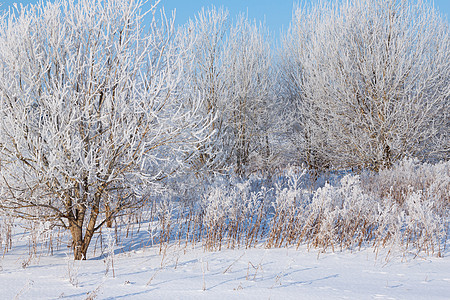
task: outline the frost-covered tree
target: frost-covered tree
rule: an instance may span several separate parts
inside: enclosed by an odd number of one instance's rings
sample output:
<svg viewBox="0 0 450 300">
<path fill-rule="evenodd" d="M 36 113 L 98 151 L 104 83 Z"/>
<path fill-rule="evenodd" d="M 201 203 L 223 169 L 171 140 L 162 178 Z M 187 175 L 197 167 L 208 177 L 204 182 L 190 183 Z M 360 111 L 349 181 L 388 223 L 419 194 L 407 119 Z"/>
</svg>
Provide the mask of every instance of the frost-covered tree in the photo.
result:
<svg viewBox="0 0 450 300">
<path fill-rule="evenodd" d="M 243 15 L 238 16 L 234 23 L 229 22 L 227 10 L 213 8 L 206 10 L 202 10 L 195 19 L 190 21 L 186 28 L 186 37 L 189 33 L 194 32 L 195 38 L 195 46 L 191 49 L 193 57 L 189 64 L 190 67 L 185 76 L 187 82 L 185 94 L 194 97 L 198 94 L 205 98 L 203 110 L 216 116 L 214 124 L 211 128 L 214 138 L 210 140 L 208 145 L 201 145 L 201 154 L 197 159 L 197 167 L 207 166 L 211 170 L 223 170 L 229 167 L 233 168 L 238 174 L 243 175 L 249 164 L 250 154 L 257 153 L 266 158 L 268 154 L 268 140 L 267 136 L 268 118 L 268 103 L 271 84 L 271 51 L 267 32 L 264 27 L 251 22 Z"/>
<path fill-rule="evenodd" d="M 185 36 L 184 43 L 192 47 L 185 47 L 190 55 L 186 55 L 184 83 L 184 94 L 188 103 L 200 95 L 203 99 L 201 110 L 206 114 L 210 114 L 216 116 L 209 130 L 212 138 L 206 142 L 197 146 L 199 150 L 192 162 L 194 170 L 198 173 L 203 171 L 210 172 L 222 171 L 226 168 L 225 163 L 227 155 L 222 146 L 221 139 L 225 125 L 223 123 L 223 112 L 226 99 L 223 58 L 225 50 L 226 33 L 229 31 L 229 18 L 228 11 L 222 8 L 217 9 L 213 7 L 210 9 L 203 9 L 196 15 L 194 19 L 190 19 L 184 27 Z"/>
<path fill-rule="evenodd" d="M 71 233 L 75 259 L 85 259 L 87 250 L 94 233 L 115 216 L 128 209 L 138 207 L 145 199 L 148 192 L 156 190 L 158 181 L 182 168 L 195 149 L 195 145 L 207 138 L 208 117 L 196 114 L 195 108 L 200 106 L 198 98 L 191 99 L 193 105 L 188 109 L 178 94 L 178 86 L 181 80 L 185 51 L 179 47 L 179 38 L 172 21 L 157 13 L 156 4 L 149 10 L 150 21 L 143 22 L 142 1 L 114 0 L 108 1 L 80 0 L 41 4 L 9 12 L 0 23 L 0 119 L 1 207 L 13 211 L 16 216 L 42 221 L 66 228 Z"/>
<path fill-rule="evenodd" d="M 449 151 L 450 47 L 449 24 L 426 1 L 390 0 L 354 0 L 300 7 L 295 10 L 290 30 L 285 39 L 284 46 L 288 64 L 283 75 L 287 99 L 296 102 L 296 111 L 291 120 L 292 132 L 301 144 L 303 158 L 311 167 L 350 167 L 378 169 L 390 166 L 396 161 L 406 156 L 424 158 L 437 157 L 449 159 Z"/>
<path fill-rule="evenodd" d="M 227 104 L 225 108 L 225 113 L 228 128 L 224 143 L 228 145 L 232 161 L 235 165 L 237 174 L 245 174 L 245 168 L 249 166 L 251 154 L 255 154 L 262 158 L 265 165 L 270 153 L 268 137 L 269 119 L 269 98 L 272 85 L 271 77 L 272 73 L 271 48 L 269 41 L 268 33 L 263 25 L 258 25 L 249 21 L 244 15 L 240 15 L 231 28 L 227 43 L 227 47 L 224 58 L 226 81 L 226 94 Z"/>
</svg>

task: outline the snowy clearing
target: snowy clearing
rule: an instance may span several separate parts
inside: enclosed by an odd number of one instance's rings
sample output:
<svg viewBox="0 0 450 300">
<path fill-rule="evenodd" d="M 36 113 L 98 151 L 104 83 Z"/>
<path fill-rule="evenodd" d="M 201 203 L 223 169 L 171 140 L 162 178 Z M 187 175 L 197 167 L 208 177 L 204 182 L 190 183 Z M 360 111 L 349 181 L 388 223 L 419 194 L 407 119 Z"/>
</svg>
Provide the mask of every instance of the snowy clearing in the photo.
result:
<svg viewBox="0 0 450 300">
<path fill-rule="evenodd" d="M 119 247 L 113 256 L 97 256 L 85 261 L 73 261 L 72 256 L 61 251 L 52 256 L 46 256 L 32 262 L 24 269 L 22 263 L 28 259 L 27 246 L 23 243 L 22 252 L 16 251 L 7 254 L 1 262 L 0 283 L 0 293 L 3 299 L 102 299 L 261 299 L 447 299 L 450 294 L 450 260 L 448 254 L 443 258 L 427 257 L 392 257 L 386 262 L 385 257 L 386 253 L 376 255 L 371 248 L 352 252 L 321 253 L 317 250 L 308 251 L 304 246 L 297 250 L 293 248 L 267 249 L 262 248 L 226 250 L 215 252 L 206 252 L 200 247 L 172 245 L 166 248 L 165 253 L 159 255 L 159 247 L 151 247 L 125 252 Z"/>
</svg>

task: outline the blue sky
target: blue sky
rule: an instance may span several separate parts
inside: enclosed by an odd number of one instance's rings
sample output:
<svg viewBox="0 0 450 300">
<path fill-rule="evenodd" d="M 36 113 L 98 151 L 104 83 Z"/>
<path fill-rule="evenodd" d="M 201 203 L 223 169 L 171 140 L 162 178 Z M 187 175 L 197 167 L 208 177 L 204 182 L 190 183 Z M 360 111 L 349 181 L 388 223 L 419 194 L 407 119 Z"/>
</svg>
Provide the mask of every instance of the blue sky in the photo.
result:
<svg viewBox="0 0 450 300">
<path fill-rule="evenodd" d="M 294 1 L 290 0 L 162 0 L 160 6 L 163 5 L 167 12 L 176 8 L 176 20 L 177 24 L 184 24 L 188 19 L 193 17 L 202 7 L 207 7 L 214 5 L 217 7 L 223 6 L 229 9 L 231 17 L 235 16 L 240 12 L 248 13 L 250 19 L 256 19 L 261 21 L 265 21 L 272 32 L 277 36 L 282 28 L 287 28 L 291 19 L 292 10 Z M 447 15 L 447 19 L 449 19 L 450 11 L 450 0 L 434 0 L 435 5 L 442 13 Z M 24 4 L 37 3 L 39 0 L 0 0 L 3 8 L 7 7 L 15 2 Z M 316 0 L 307 0 L 309 2 Z"/>
<path fill-rule="evenodd" d="M 222 6 L 227 7 L 232 17 L 236 16 L 237 13 L 242 12 L 248 12 L 250 19 L 264 20 L 272 32 L 273 31 L 277 33 L 283 28 L 286 29 L 289 25 L 291 19 L 293 3 L 304 2 L 301 0 L 218 0 L 163 0 L 161 1 L 167 11 L 176 8 L 176 18 L 179 23 L 185 23 L 188 19 L 196 14 L 203 6 L 207 7 L 213 5 L 217 7 Z M 448 16 L 450 15 L 450 0 L 435 0 L 434 2 L 436 7 L 438 7 L 440 11 Z M 315 0 L 306 0 L 306 2 L 315 2 Z"/>
<path fill-rule="evenodd" d="M 218 7 L 222 6 L 228 9 L 231 17 L 235 17 L 240 12 L 248 13 L 250 19 L 255 19 L 260 21 L 264 21 L 271 31 L 279 32 L 282 27 L 286 29 L 289 25 L 292 16 L 293 0 L 192 0 L 188 1 L 178 0 L 162 0 L 163 4 L 166 9 L 171 9 L 176 8 L 176 14 L 179 22 L 183 23 L 193 16 L 203 7 L 208 7 L 212 5 Z"/>
</svg>

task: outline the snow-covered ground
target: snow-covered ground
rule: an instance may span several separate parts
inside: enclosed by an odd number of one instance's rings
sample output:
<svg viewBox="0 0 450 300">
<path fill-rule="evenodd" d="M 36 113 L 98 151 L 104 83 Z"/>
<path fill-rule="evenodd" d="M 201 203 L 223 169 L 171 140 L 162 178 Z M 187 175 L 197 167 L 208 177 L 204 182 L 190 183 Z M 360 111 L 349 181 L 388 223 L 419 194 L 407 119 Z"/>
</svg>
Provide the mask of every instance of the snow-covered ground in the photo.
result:
<svg viewBox="0 0 450 300">
<path fill-rule="evenodd" d="M 409 184 L 411 192 L 401 205 L 391 199 L 368 198 L 361 186 L 359 177 L 344 177 L 333 185 L 325 185 L 312 195 L 300 186 L 300 176 L 291 176 L 285 187 L 278 184 L 272 194 L 261 188 L 261 192 L 251 194 L 251 183 L 215 188 L 203 200 L 200 206 L 185 207 L 182 202 L 168 201 L 153 202 L 134 214 L 126 214 L 115 219 L 115 229 L 102 228 L 92 239 L 86 261 L 73 261 L 68 234 L 51 227 L 51 222 L 34 223 L 0 215 L 0 299 L 242 299 L 450 299 L 450 255 L 448 202 L 448 177 L 442 177 L 449 168 L 445 165 L 425 172 L 414 172 L 428 174 L 412 177 L 433 183 L 428 190 L 413 192 L 408 180 L 411 167 L 386 175 L 372 184 L 377 187 L 399 187 L 394 183 Z M 298 249 L 294 246 L 266 249 L 267 245 L 295 245 L 303 242 Z M 318 248 L 307 249 L 307 244 L 327 248 L 326 254 Z M 223 246 L 222 251 L 210 252 L 204 248 L 216 249 Z M 233 243 L 240 246 L 233 249 L 224 249 Z M 244 245 L 256 246 L 247 249 Z M 293 241 L 286 242 L 293 235 Z"/>
<path fill-rule="evenodd" d="M 56 299 L 60 298 L 79 299 L 180 299 L 450 299 L 450 259 L 448 253 L 444 258 L 426 257 L 406 257 L 393 255 L 386 261 L 386 253 L 376 255 L 371 248 L 350 252 L 320 253 L 315 248 L 309 251 L 304 247 L 296 248 L 266 249 L 262 248 L 225 250 L 214 252 L 205 252 L 199 244 L 195 249 L 192 245 L 169 245 L 161 255 L 159 246 L 139 248 L 127 252 L 119 247 L 115 249 L 115 255 L 93 256 L 86 261 L 75 261 L 63 250 L 58 251 L 52 256 L 42 256 L 23 268 L 28 259 L 28 246 L 24 243 L 13 251 L 6 254 L 0 262 L 0 299 Z"/>
</svg>

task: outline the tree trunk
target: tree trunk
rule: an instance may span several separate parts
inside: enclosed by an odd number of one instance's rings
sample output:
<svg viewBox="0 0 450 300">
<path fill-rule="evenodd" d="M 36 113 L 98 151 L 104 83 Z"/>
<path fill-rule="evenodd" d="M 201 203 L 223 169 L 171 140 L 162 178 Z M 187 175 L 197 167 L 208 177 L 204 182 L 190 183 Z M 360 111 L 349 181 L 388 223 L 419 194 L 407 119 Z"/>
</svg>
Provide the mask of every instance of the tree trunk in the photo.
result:
<svg viewBox="0 0 450 300">
<path fill-rule="evenodd" d="M 82 219 L 76 220 L 69 220 L 70 226 L 69 228 L 72 235 L 73 245 L 72 245 L 74 253 L 74 260 L 86 260 L 86 256 L 88 248 L 94 233 L 95 229 L 96 222 L 99 212 L 98 206 L 94 206 L 90 214 L 89 222 L 86 229 L 84 236 L 83 235 L 83 223 Z"/>
<path fill-rule="evenodd" d="M 100 197 L 96 198 L 96 203 L 92 209 L 91 213 L 90 214 L 89 222 L 87 226 L 85 235 L 83 239 L 82 250 L 83 253 L 85 257 L 91 240 L 95 231 L 95 227 L 97 218 L 99 213 L 99 209 L 98 205 Z"/>
<path fill-rule="evenodd" d="M 82 227 L 78 226 L 74 221 L 69 221 L 71 222 L 70 229 L 72 235 L 73 245 L 72 245 L 74 253 L 74 260 L 85 260 L 86 258 L 86 251 L 83 251 L 84 247 L 84 245 L 82 233 Z"/>
<path fill-rule="evenodd" d="M 107 219 L 106 224 L 107 228 L 112 228 L 112 222 L 113 222 L 112 218 L 112 214 L 110 208 L 110 206 L 109 205 L 105 205 L 106 215 L 106 221 Z"/>
</svg>

